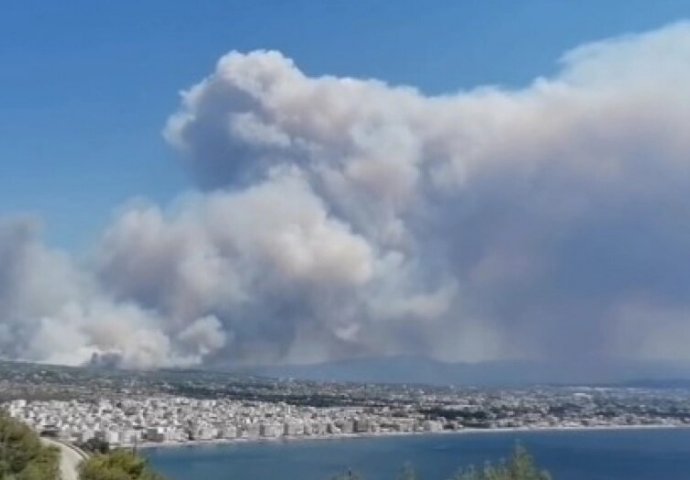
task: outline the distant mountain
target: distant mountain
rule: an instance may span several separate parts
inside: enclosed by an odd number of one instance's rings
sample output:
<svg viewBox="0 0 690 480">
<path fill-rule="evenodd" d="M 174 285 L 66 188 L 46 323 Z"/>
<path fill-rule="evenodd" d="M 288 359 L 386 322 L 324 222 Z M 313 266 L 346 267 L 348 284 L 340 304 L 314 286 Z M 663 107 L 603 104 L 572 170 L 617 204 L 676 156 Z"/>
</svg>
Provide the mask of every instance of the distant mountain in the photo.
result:
<svg viewBox="0 0 690 480">
<path fill-rule="evenodd" d="M 447 363 L 423 357 L 399 356 L 362 358 L 307 365 L 280 365 L 249 368 L 249 373 L 265 376 L 320 381 L 347 382 L 426 384 L 437 385 L 513 386 L 543 384 L 618 384 L 632 386 L 655 386 L 690 385 L 690 365 L 679 365 L 656 362 L 603 361 L 595 359 L 579 359 L 568 366 L 546 362 L 520 361 L 501 361 L 474 363 Z"/>
<path fill-rule="evenodd" d="M 547 372 L 544 365 L 527 362 L 487 362 L 474 364 L 464 363 L 448 363 L 422 357 L 399 356 L 391 357 L 360 358 L 309 365 L 294 365 L 266 366 L 252 369 L 253 373 L 267 376 L 319 381 L 348 382 L 424 384 L 441 385 L 475 385 L 479 386 L 502 385 L 516 385 L 554 381 L 555 377 Z"/>
</svg>

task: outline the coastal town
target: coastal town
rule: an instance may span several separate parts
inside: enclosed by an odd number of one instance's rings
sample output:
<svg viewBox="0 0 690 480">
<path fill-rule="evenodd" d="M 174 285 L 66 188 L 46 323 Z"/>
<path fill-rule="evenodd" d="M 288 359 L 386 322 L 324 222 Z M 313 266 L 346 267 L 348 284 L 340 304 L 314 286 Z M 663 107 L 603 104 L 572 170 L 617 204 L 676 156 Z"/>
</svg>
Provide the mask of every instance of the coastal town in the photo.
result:
<svg viewBox="0 0 690 480">
<path fill-rule="evenodd" d="M 322 408 L 275 403 L 198 399 L 179 397 L 157 397 L 137 400 L 123 399 L 102 399 L 92 402 L 70 401 L 38 401 L 14 400 L 5 405 L 11 415 L 27 423 L 37 431 L 79 444 L 96 439 L 114 446 L 129 446 L 148 443 L 171 443 L 296 438 L 322 438 L 344 436 L 446 432 L 467 429 L 501 429 L 578 428 L 638 426 L 682 426 L 690 424 L 690 413 L 671 416 L 669 412 L 628 413 L 624 410 L 601 412 L 593 398 L 597 394 L 578 391 L 572 394 L 571 412 L 566 415 L 566 404 L 534 403 L 534 398 L 505 393 L 502 400 L 494 399 L 480 405 L 475 403 L 438 406 L 434 404 L 405 405 L 398 407 L 332 407 Z"/>
<path fill-rule="evenodd" d="M 244 377 L 218 373 L 194 376 L 194 384 L 186 372 L 108 372 L 58 367 L 16 365 L 0 376 L 0 385 L 5 396 L 2 406 L 14 417 L 26 423 L 38 432 L 78 444 L 94 440 L 117 446 L 178 444 L 192 442 L 217 442 L 311 438 L 337 438 L 359 436 L 520 429 L 614 428 L 651 426 L 675 427 L 690 426 L 690 392 L 682 388 L 605 387 L 601 386 L 538 386 L 508 389 L 310 382 Z M 90 389 L 83 388 L 85 379 L 89 379 Z"/>
</svg>

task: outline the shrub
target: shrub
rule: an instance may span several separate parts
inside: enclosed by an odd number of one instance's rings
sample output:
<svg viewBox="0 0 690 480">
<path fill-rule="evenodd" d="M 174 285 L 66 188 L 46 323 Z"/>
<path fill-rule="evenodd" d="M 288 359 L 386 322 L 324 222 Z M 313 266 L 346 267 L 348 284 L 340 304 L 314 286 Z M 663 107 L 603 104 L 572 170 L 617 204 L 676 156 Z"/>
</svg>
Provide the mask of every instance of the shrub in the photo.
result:
<svg viewBox="0 0 690 480">
<path fill-rule="evenodd" d="M 80 480 L 163 480 L 163 477 L 152 470 L 145 459 L 128 450 L 122 449 L 118 449 L 105 454 L 97 454 L 91 457 L 80 465 Z"/>
<path fill-rule="evenodd" d="M 56 448 L 44 446 L 37 434 L 27 426 L 11 418 L 5 412 L 0 412 L 0 479 L 33 480 L 55 480 L 59 478 L 59 452 Z"/>
<path fill-rule="evenodd" d="M 517 445 L 510 459 L 506 462 L 501 462 L 497 464 L 487 463 L 481 470 L 473 466 L 460 471 L 450 480 L 552 480 L 549 473 L 540 469 L 536 465 L 531 455 L 521 446 Z M 405 465 L 398 476 L 398 480 L 420 480 L 420 477 L 410 465 Z M 348 473 L 334 477 L 332 480 L 361 480 L 361 477 L 349 471 Z"/>
<path fill-rule="evenodd" d="M 551 475 L 547 472 L 539 469 L 536 465 L 531 455 L 522 446 L 517 445 L 511 457 L 508 462 L 503 462 L 496 465 L 488 464 L 481 470 L 474 467 L 459 472 L 452 480 L 551 480 Z"/>
</svg>

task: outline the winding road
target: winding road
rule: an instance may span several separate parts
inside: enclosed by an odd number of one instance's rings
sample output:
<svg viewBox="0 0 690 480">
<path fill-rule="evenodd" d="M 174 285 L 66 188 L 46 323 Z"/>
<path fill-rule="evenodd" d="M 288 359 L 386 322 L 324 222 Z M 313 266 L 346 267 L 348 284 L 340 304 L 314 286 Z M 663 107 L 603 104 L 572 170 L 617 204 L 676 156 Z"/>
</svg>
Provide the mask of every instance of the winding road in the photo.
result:
<svg viewBox="0 0 690 480">
<path fill-rule="evenodd" d="M 50 446 L 54 446 L 60 450 L 60 472 L 61 480 L 79 480 L 78 468 L 79 464 L 89 456 L 86 453 L 74 446 L 56 440 L 51 438 L 42 437 L 41 439 L 44 444 Z"/>
</svg>

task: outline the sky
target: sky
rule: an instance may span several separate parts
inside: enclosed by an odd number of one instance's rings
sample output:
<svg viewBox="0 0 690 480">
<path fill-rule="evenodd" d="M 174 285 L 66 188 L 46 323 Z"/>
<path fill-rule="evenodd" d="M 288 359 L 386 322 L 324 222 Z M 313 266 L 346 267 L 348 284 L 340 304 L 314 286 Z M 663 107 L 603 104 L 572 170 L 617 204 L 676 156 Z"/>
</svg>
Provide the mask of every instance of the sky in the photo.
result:
<svg viewBox="0 0 690 480">
<path fill-rule="evenodd" d="M 0 129 L 0 356 L 63 363 L 110 361 L 133 367 L 200 364 L 305 363 L 367 355 L 419 354 L 453 362 L 533 357 L 567 363 L 575 356 L 688 361 L 684 346 L 690 337 L 687 260 L 687 140 L 681 126 L 687 121 L 690 37 L 690 1 L 535 1 L 207 2 L 46 2 L 9 0 L 0 16 L 3 107 Z"/>
<path fill-rule="evenodd" d="M 0 17 L 3 109 L 0 126 L 4 138 L 0 144 L 0 213 L 31 212 L 41 215 L 50 242 L 73 251 L 87 248 L 110 219 L 113 210 L 136 195 L 167 202 L 190 184 L 174 154 L 159 135 L 166 118 L 176 107 L 179 91 L 195 83 L 211 69 L 220 56 L 231 50 L 277 49 L 295 60 L 305 72 L 381 79 L 393 84 L 411 85 L 434 95 L 487 84 L 524 85 L 537 76 L 553 73 L 563 52 L 585 42 L 626 33 L 648 30 L 689 15 L 690 2 L 630 0 L 592 1 L 531 0 L 523 3 L 508 0 L 419 2 L 410 0 L 357 2 L 269 1 L 228 1 L 172 2 L 168 1 L 120 2 L 8 0 Z"/>
</svg>

